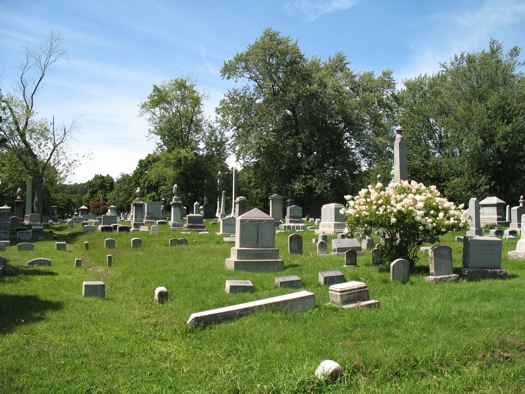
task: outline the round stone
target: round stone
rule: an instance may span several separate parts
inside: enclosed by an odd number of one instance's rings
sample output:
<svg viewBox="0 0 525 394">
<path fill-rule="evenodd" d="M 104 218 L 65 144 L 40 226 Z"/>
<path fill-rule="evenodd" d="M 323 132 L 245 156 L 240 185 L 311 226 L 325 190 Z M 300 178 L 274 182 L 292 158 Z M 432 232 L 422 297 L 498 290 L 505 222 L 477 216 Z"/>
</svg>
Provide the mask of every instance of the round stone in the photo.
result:
<svg viewBox="0 0 525 394">
<path fill-rule="evenodd" d="M 332 360 L 324 360 L 319 366 L 315 372 L 315 375 L 320 379 L 324 379 L 328 378 L 332 379 L 336 379 L 342 375 L 344 371 L 340 364 Z"/>
</svg>

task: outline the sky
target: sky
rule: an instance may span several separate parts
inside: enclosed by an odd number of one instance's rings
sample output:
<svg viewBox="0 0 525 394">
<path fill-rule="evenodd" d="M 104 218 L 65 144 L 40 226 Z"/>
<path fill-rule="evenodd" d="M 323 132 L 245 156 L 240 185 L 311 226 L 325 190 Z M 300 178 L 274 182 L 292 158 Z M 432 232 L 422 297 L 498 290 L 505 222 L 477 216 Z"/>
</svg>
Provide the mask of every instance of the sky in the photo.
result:
<svg viewBox="0 0 525 394">
<path fill-rule="evenodd" d="M 37 116 L 55 120 L 55 124 L 75 125 L 75 131 L 68 145 L 73 157 L 79 160 L 80 166 L 68 176 L 67 183 L 84 183 L 97 174 L 109 175 L 116 179 L 123 173 L 131 174 L 140 160 L 155 150 L 156 141 L 148 136 L 149 123 L 139 115 L 139 104 L 146 101 L 154 86 L 179 77 L 191 79 L 209 98 L 205 103 L 205 111 L 211 118 L 225 92 L 235 86 L 235 82 L 223 80 L 220 75 L 221 66 L 257 40 L 268 27 L 295 41 L 306 56 L 325 59 L 342 51 L 355 72 L 392 70 L 400 88 L 403 80 L 437 72 L 442 64 L 461 52 L 478 52 L 488 48 L 491 38 L 500 41 L 507 50 L 515 46 L 525 48 L 525 0 L 178 0 L 0 0 L 0 86 L 3 93 L 11 92 L 24 60 L 24 49 L 46 42 L 51 31 L 60 32 L 67 55 L 54 65 L 37 96 Z"/>
</svg>

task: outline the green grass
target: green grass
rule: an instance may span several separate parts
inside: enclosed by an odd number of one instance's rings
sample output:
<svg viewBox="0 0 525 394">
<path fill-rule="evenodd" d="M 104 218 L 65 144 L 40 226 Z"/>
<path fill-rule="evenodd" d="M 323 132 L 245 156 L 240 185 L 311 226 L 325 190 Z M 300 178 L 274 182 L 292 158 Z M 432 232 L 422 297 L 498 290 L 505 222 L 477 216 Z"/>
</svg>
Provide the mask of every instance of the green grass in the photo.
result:
<svg viewBox="0 0 525 394">
<path fill-rule="evenodd" d="M 180 234 L 163 227 L 157 237 L 146 233 L 80 233 L 80 229 L 51 228 L 60 239 L 68 242 L 67 252 L 56 251 L 51 234 L 47 231 L 43 240 L 35 241 L 35 251 L 18 252 L 13 245 L 1 254 L 9 260 L 5 277 L 0 280 L 0 392 L 5 393 L 356 393 L 495 393 L 522 393 L 525 379 L 525 262 L 507 260 L 507 251 L 515 249 L 516 240 L 503 240 L 503 265 L 510 277 L 506 280 L 461 281 L 449 284 L 428 284 L 423 280 L 428 273 L 428 256 L 423 256 L 407 284 L 391 283 L 386 268 L 372 266 L 370 251 L 358 258 L 359 267 L 343 267 L 343 256 L 317 256 L 312 232 L 304 232 L 304 255 L 287 254 L 287 233 L 276 234 L 276 244 L 285 263 L 285 271 L 278 273 L 252 273 L 226 270 L 224 264 L 232 246 L 213 233 L 219 229 L 207 223 L 210 235 Z M 293 291 L 274 287 L 274 277 L 296 274 L 302 278 L 303 289 L 316 293 L 316 309 L 289 315 L 274 311 L 261 312 L 239 320 L 203 328 L 188 328 L 186 322 L 191 313 L 283 294 Z M 380 300 L 380 309 L 346 310 L 329 305 L 328 288 L 317 284 L 319 271 L 342 269 L 347 280 L 361 280 L 368 284 L 371 298 Z M 333 359 L 343 366 L 346 374 L 336 382 L 319 381 L 314 375 L 315 368 L 325 359 Z M 106 285 L 106 300 L 82 297 L 82 282 L 86 280 L 103 280 Z M 226 279 L 249 279 L 256 290 L 250 294 L 226 294 L 223 287 Z M 449 234 L 441 241 L 453 247 L 454 268 L 461 268 L 462 243 L 454 242 L 454 234 Z M 165 305 L 156 305 L 152 298 L 157 286 L 166 286 L 171 300 Z M 27 268 L 27 262 L 34 257 L 50 257 L 52 266 Z M 168 247 L 170 237 L 189 239 L 187 246 Z M 136 236 L 143 238 L 142 249 L 130 249 L 130 239 Z M 105 237 L 116 238 L 116 250 L 102 248 Z M 106 267 L 106 254 L 113 254 L 113 267 Z M 74 268 L 75 258 L 82 258 L 82 268 Z M 84 241 L 89 241 L 89 250 L 85 250 Z"/>
</svg>

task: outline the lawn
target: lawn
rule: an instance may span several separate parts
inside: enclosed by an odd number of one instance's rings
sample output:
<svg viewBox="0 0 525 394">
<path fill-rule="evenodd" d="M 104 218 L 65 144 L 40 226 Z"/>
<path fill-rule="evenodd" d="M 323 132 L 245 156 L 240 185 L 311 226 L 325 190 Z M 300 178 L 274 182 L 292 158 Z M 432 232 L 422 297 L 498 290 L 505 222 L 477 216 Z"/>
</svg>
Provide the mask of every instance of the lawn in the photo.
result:
<svg viewBox="0 0 525 394">
<path fill-rule="evenodd" d="M 390 282 L 387 266 L 372 266 L 370 250 L 358 258 L 358 267 L 343 267 L 343 256 L 317 255 L 313 231 L 304 231 L 304 255 L 292 255 L 287 253 L 287 232 L 276 234 L 276 244 L 285 263 L 285 270 L 278 273 L 254 273 L 226 270 L 224 262 L 233 246 L 217 234 L 218 225 L 206 222 L 210 234 L 180 234 L 162 225 L 158 236 L 147 233 L 83 233 L 80 227 L 69 229 L 62 225 L 46 228 L 42 239 L 34 241 L 35 251 L 19 251 L 12 245 L 0 254 L 9 260 L 5 276 L 0 283 L 0 393 L 219 393 L 408 393 L 421 392 L 444 393 L 522 393 L 525 380 L 525 262 L 506 259 L 507 251 L 515 249 L 517 240 L 503 240 L 503 266 L 508 272 L 508 280 L 483 280 L 431 285 L 423 280 L 428 273 L 428 256 L 422 255 L 408 283 Z M 316 309 L 290 314 L 268 310 L 231 322 L 205 327 L 190 328 L 185 324 L 192 313 L 279 295 L 295 291 L 274 287 L 274 277 L 296 275 L 302 278 L 302 289 L 316 294 Z M 363 281 L 368 285 L 371 298 L 381 301 L 379 309 L 345 310 L 329 304 L 328 287 L 318 285 L 318 272 L 336 269 L 343 271 L 346 279 Z M 317 380 L 314 373 L 318 365 L 327 358 L 337 361 L 345 370 L 343 377 L 335 382 Z M 82 281 L 100 280 L 106 283 L 106 300 L 82 297 Z M 254 284 L 254 292 L 247 294 L 226 294 L 224 288 L 226 279 L 248 279 Z M 447 234 L 441 241 L 453 248 L 454 269 L 461 268 L 462 243 L 454 241 L 457 234 Z M 158 305 L 153 300 L 157 286 L 167 287 L 170 297 L 168 304 Z M 28 267 L 26 262 L 36 257 L 49 257 L 52 262 L 50 267 Z M 129 244 L 132 237 L 142 237 L 143 248 L 133 250 Z M 169 238 L 187 238 L 189 244 L 169 247 Z M 107 236 L 116 239 L 116 249 L 104 249 L 104 240 Z M 67 242 L 67 251 L 55 251 L 56 240 Z M 113 256 L 113 266 L 106 266 L 107 253 Z M 75 258 L 83 259 L 81 267 L 75 268 Z"/>
</svg>

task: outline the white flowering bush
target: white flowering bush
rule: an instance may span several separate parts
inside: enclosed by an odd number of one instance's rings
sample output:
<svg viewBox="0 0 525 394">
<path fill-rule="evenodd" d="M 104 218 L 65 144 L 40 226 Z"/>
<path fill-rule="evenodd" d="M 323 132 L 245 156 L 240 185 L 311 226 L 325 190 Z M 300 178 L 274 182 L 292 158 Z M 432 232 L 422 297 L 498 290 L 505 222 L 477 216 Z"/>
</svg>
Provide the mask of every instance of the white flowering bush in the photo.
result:
<svg viewBox="0 0 525 394">
<path fill-rule="evenodd" d="M 468 227 L 468 215 L 461 205 L 457 206 L 441 196 L 435 186 L 427 187 L 422 183 L 404 181 L 400 183 L 392 183 L 385 188 L 379 181 L 375 186 L 371 185 L 360 191 L 357 196 L 345 195 L 347 202 L 343 212 L 346 216 L 347 232 L 353 235 L 360 232 L 365 233 L 375 230 L 385 242 L 382 248 L 383 261 L 392 261 L 398 258 L 407 259 L 413 267 L 417 259 L 418 252 L 423 243 L 437 243 L 440 236 L 449 231 L 460 230 Z"/>
</svg>

